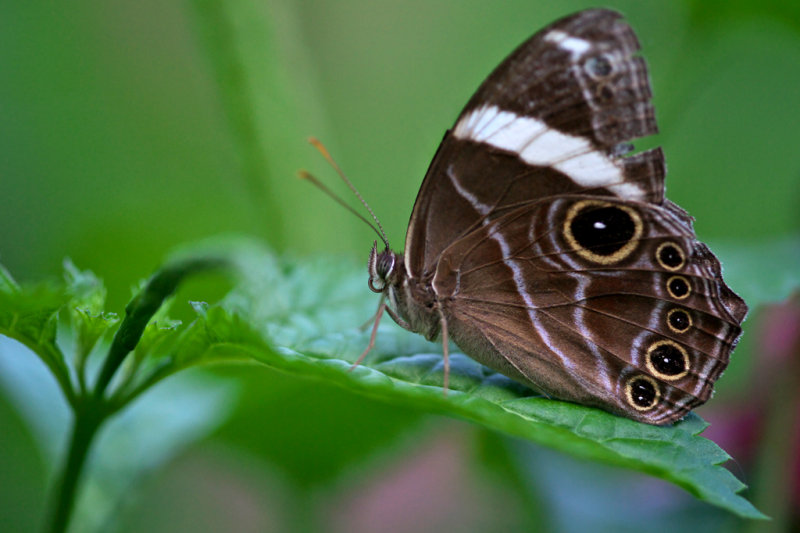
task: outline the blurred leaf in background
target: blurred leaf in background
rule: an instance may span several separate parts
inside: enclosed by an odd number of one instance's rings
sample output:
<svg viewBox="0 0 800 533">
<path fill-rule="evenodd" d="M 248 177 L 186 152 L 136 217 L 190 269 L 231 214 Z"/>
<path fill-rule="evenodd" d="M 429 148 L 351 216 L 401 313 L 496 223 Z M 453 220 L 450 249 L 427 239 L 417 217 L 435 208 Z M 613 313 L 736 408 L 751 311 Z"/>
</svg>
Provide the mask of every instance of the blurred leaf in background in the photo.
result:
<svg viewBox="0 0 800 533">
<path fill-rule="evenodd" d="M 441 136 L 482 79 L 520 42 L 553 19 L 592 5 L 586 2 L 477 1 L 397 2 L 255 0 L 111 3 L 94 0 L 60 4 L 35 0 L 0 4 L 0 260 L 23 281 L 57 274 L 64 256 L 96 272 L 108 285 L 108 310 L 121 312 L 132 282 L 147 275 L 175 245 L 228 231 L 259 235 L 281 252 L 302 256 L 338 253 L 363 264 L 373 237 L 368 229 L 293 175 L 302 166 L 343 190 L 304 138 L 312 134 L 322 139 L 379 215 L 395 247 L 400 247 L 416 192 Z M 446 422 L 325 384 L 267 370 L 232 368 L 214 372 L 208 379 L 239 384 L 239 406 L 215 434 L 190 447 L 146 480 L 118 513 L 120 531 L 309 530 L 324 523 L 331 531 L 363 531 L 396 524 L 396 531 L 434 531 L 457 521 L 463 531 L 541 527 L 559 531 L 640 530 L 656 519 L 667 529 L 727 529 L 747 526 L 659 483 L 534 449 L 531 445 L 489 437 L 462 422 Z M 768 281 L 784 274 L 773 257 L 794 257 L 800 220 L 800 167 L 795 140 L 800 108 L 796 103 L 800 77 L 800 15 L 796 1 L 619 1 L 605 4 L 624 13 L 639 36 L 650 67 L 661 134 L 636 146 L 663 145 L 668 159 L 668 196 L 696 216 L 699 238 L 718 244 L 726 273 L 747 272 L 730 283 L 740 291 L 756 276 Z M 774 340 L 797 328 L 791 304 L 766 313 L 754 312 L 715 399 L 700 413 L 713 423 L 708 433 L 740 461 L 731 468 L 747 483 L 776 484 L 764 471 L 791 471 L 796 462 L 756 468 L 771 414 L 785 404 L 765 405 L 780 373 L 798 352 L 777 356 Z M 42 508 L 53 461 L 36 443 L 39 433 L 7 384 L 0 407 L 3 452 L 0 456 L 0 521 L 8 531 L 31 531 Z M 175 300 L 206 299 L 221 288 L 204 286 L 181 292 Z M 646 509 L 606 495 L 617 490 L 653 503 Z M 754 298 L 767 302 L 787 296 L 786 288 L 763 298 L 763 283 L 755 283 Z M 771 501 L 792 496 L 761 488 Z M 777 433 L 777 444 L 793 442 L 788 431 Z M 792 517 L 782 516 L 770 526 L 779 531 Z M 0 358 L 24 357 L 4 348 Z M 365 310 L 373 305 L 364 282 Z"/>
</svg>

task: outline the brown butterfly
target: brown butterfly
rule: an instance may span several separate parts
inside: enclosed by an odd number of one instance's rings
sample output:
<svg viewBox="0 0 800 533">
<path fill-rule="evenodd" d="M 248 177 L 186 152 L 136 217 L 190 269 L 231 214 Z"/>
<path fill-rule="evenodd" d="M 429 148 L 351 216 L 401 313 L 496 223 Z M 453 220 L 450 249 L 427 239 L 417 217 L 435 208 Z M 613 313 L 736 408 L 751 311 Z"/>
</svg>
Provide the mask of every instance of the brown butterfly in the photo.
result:
<svg viewBox="0 0 800 533">
<path fill-rule="evenodd" d="M 618 12 L 594 8 L 566 17 L 543 29 L 520 46 L 484 81 L 446 134 L 426 174 L 412 211 L 403 255 L 373 246 L 369 261 L 369 288 L 383 295 L 370 342 L 359 363 L 374 344 L 377 325 L 384 310 L 400 325 L 431 340 L 443 338 L 446 388 L 449 338 L 473 359 L 550 396 L 600 408 L 646 423 L 665 424 L 678 420 L 710 397 L 713 385 L 727 365 L 740 334 L 747 305 L 723 283 L 719 261 L 696 237 L 689 214 L 664 197 L 665 163 L 660 147 L 630 156 L 630 140 L 657 133 L 647 71 L 636 36 Z"/>
</svg>

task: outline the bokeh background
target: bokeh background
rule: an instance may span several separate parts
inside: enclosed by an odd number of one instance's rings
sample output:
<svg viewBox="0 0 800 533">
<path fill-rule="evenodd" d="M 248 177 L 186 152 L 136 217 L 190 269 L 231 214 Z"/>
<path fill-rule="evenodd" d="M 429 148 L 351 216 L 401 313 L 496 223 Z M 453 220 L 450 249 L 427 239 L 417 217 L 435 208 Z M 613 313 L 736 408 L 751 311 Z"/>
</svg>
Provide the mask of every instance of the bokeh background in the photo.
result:
<svg viewBox="0 0 800 533">
<path fill-rule="evenodd" d="M 331 170 L 305 140 L 310 134 L 321 138 L 379 216 L 394 246 L 400 248 L 416 191 L 440 139 L 478 84 L 505 55 L 534 31 L 561 16 L 596 4 L 578 1 L 231 0 L 46 2 L 6 0 L 0 3 L 0 260 L 21 282 L 59 274 L 64 256 L 106 280 L 110 309 L 121 313 L 133 283 L 149 274 L 174 247 L 211 235 L 237 233 L 258 236 L 281 253 L 302 257 L 328 254 L 364 264 L 373 236 L 368 228 L 294 175 L 305 167 L 346 195 Z M 713 424 L 708 433 L 735 457 L 732 470 L 754 489 L 751 495 L 762 510 L 779 518 L 771 524 L 747 525 L 695 501 L 676 488 L 638 476 L 577 461 L 488 433 L 466 424 L 368 400 L 341 389 L 260 369 L 221 368 L 204 373 L 184 387 L 166 388 L 151 408 L 164 420 L 184 416 L 187 429 L 128 473 L 130 490 L 121 501 L 100 503 L 102 494 L 84 496 L 85 520 L 104 531 L 382 531 L 641 530 L 798 528 L 797 396 L 785 392 L 800 384 L 796 377 L 800 315 L 795 301 L 751 313 L 746 336 L 712 404 L 699 412 Z M 662 145 L 668 157 L 668 196 L 695 215 L 697 234 L 727 258 L 766 255 L 797 238 L 800 221 L 800 5 L 795 1 L 619 1 L 603 3 L 624 13 L 637 32 L 650 67 L 660 135 L 637 143 L 637 148 Z M 13 369 L 6 363 L 0 396 L 0 531 L 29 531 L 38 524 L 67 423 L 57 395 L 46 393 L 47 379 L 25 381 L 36 369 Z M 206 388 L 219 402 L 191 401 Z M 92 523 L 94 504 L 107 510 Z M 784 462 L 764 465 L 768 455 Z"/>
</svg>

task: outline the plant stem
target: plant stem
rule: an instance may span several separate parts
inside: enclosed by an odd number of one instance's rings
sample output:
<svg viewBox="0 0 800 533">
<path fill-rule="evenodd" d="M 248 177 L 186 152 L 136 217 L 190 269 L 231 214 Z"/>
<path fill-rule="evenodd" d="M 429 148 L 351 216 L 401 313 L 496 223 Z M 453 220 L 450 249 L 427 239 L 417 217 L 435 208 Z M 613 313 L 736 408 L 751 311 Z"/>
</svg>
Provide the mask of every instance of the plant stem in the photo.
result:
<svg viewBox="0 0 800 533">
<path fill-rule="evenodd" d="M 43 531 L 53 533 L 61 533 L 66 532 L 74 506 L 76 491 L 90 447 L 98 430 L 105 419 L 105 414 L 100 405 L 89 397 L 75 411 L 74 423 L 70 439 L 69 452 L 58 482 L 49 522 Z"/>
<path fill-rule="evenodd" d="M 175 292 L 180 282 L 189 275 L 226 265 L 228 261 L 216 256 L 188 257 L 165 266 L 154 274 L 143 289 L 126 305 L 126 315 L 115 335 L 93 390 L 70 401 L 73 408 L 74 418 L 69 450 L 64 467 L 59 477 L 51 514 L 44 531 L 52 533 L 62 533 L 67 530 L 75 502 L 77 489 L 89 450 L 100 426 L 112 413 L 121 408 L 122 404 L 111 404 L 104 394 L 115 374 L 126 357 L 137 345 L 147 325 L 166 299 Z"/>
<path fill-rule="evenodd" d="M 196 28 L 204 42 L 205 50 L 218 86 L 223 108 L 226 113 L 241 156 L 244 177 L 258 215 L 266 225 L 271 224 L 264 214 L 279 212 L 279 206 L 275 201 L 275 196 L 267 184 L 272 182 L 267 154 L 264 148 L 269 141 L 264 139 L 259 128 L 258 103 L 254 97 L 259 86 L 252 78 L 242 55 L 251 50 L 243 43 L 257 35 L 257 44 L 248 44 L 253 47 L 267 46 L 273 36 L 264 32 L 270 28 L 264 21 L 254 17 L 261 14 L 253 2 L 241 2 L 232 7 L 221 0 L 196 0 L 192 3 L 195 13 Z M 244 28 L 236 20 L 237 13 L 241 16 L 248 15 L 252 18 Z M 285 232 L 281 232 L 279 238 L 285 238 Z M 275 86 L 280 84 L 271 80 Z"/>
<path fill-rule="evenodd" d="M 174 293 L 180 283 L 189 275 L 217 268 L 227 264 L 225 260 L 218 257 L 205 256 L 185 259 L 163 267 L 153 275 L 142 290 L 126 305 L 126 315 L 114 337 L 95 386 L 94 395 L 97 400 L 101 400 L 114 375 L 126 357 L 137 345 L 147 325 L 166 299 Z"/>
</svg>

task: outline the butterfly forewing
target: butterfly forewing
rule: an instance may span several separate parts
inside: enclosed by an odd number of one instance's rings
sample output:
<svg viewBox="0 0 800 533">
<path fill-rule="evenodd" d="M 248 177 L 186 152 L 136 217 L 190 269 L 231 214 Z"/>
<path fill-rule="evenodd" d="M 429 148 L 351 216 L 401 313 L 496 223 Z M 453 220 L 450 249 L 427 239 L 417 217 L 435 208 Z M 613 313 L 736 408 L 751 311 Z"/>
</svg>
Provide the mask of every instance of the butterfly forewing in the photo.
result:
<svg viewBox="0 0 800 533">
<path fill-rule="evenodd" d="M 619 13 L 607 10 L 587 10 L 565 18 L 543 29 L 519 47 L 495 69 L 466 105 L 459 120 L 488 108 L 493 108 L 543 122 L 551 129 L 589 140 L 595 148 L 608 149 L 622 142 L 657 132 L 646 65 L 643 59 L 637 56 L 640 46 L 635 34 Z"/>
<path fill-rule="evenodd" d="M 412 276 L 430 272 L 440 253 L 450 242 L 487 216 L 494 216 L 508 206 L 553 195 L 582 191 L 597 194 L 612 194 L 659 203 L 663 197 L 664 158 L 659 148 L 627 159 L 614 155 L 620 143 L 657 132 L 645 62 L 635 55 L 640 47 L 634 34 L 618 13 L 606 10 L 588 10 L 557 22 L 531 37 L 495 69 L 464 108 L 452 130 L 448 131 L 430 167 L 415 203 L 406 240 L 406 266 Z"/>
</svg>

